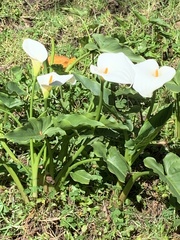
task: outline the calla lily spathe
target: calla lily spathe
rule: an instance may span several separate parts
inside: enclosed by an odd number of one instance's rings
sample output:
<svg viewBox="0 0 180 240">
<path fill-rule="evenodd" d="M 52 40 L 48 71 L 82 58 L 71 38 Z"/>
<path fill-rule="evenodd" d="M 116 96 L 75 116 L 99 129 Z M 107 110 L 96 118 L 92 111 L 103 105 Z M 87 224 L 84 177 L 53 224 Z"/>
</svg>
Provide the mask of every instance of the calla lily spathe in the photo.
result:
<svg viewBox="0 0 180 240">
<path fill-rule="evenodd" d="M 133 84 L 134 80 L 135 73 L 134 70 L 134 65 L 126 55 L 122 53 L 103 53 L 99 55 L 97 62 L 97 66 L 91 65 L 90 68 L 91 73 L 96 74 L 100 76 L 105 80 L 111 82 L 122 84 Z"/>
<path fill-rule="evenodd" d="M 37 78 L 37 80 L 40 86 L 44 96 L 44 98 L 47 98 L 49 95 L 49 93 L 53 86 L 59 86 L 67 82 L 72 83 L 70 84 L 75 84 L 76 82 L 76 78 L 75 80 L 74 75 L 70 74 L 66 75 L 60 75 L 55 72 L 53 72 L 43 75 L 39 75 Z"/>
<path fill-rule="evenodd" d="M 35 40 L 28 38 L 26 39 L 24 39 L 22 46 L 23 49 L 30 58 L 31 58 L 33 67 L 33 72 L 34 76 L 37 76 L 39 72 L 43 62 L 47 59 L 48 55 L 48 53 L 44 45 L 41 43 Z"/>
<path fill-rule="evenodd" d="M 174 77 L 176 72 L 174 68 L 167 66 L 159 67 L 158 63 L 153 59 L 150 59 L 134 65 L 135 73 L 135 77 L 133 87 L 137 92 L 144 97 L 152 97 L 153 92 L 164 85 L 165 83 L 169 81 Z"/>
</svg>

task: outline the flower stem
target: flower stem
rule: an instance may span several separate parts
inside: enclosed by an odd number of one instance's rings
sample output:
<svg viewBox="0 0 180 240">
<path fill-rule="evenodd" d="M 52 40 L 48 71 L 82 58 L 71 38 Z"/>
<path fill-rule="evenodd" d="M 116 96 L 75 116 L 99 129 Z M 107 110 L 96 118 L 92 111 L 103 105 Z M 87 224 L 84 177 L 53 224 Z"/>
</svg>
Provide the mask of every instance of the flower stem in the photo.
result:
<svg viewBox="0 0 180 240">
<path fill-rule="evenodd" d="M 9 173 L 13 179 L 15 183 L 18 188 L 21 195 L 26 205 L 28 202 L 29 204 L 29 200 L 20 181 L 18 177 L 12 168 L 7 164 L 2 164 L 6 169 Z"/>
<path fill-rule="evenodd" d="M 101 112 L 103 103 L 103 94 L 104 90 L 103 92 L 104 88 L 104 80 L 102 79 L 100 79 L 101 89 L 100 89 L 99 104 L 97 110 L 97 112 L 95 120 L 99 121 L 101 116 Z"/>
<path fill-rule="evenodd" d="M 14 162 L 15 163 L 17 163 L 15 164 L 21 166 L 26 173 L 29 174 L 29 171 L 28 170 L 22 163 L 18 158 L 17 159 L 11 150 L 10 150 L 7 144 L 3 141 L 1 141 L 1 145 L 10 157 Z"/>
<path fill-rule="evenodd" d="M 44 112 L 46 113 L 47 112 L 48 104 L 48 98 L 45 98 L 44 101 Z"/>
<path fill-rule="evenodd" d="M 65 70 L 65 72 L 67 72 L 68 73 L 74 66 L 75 65 L 82 59 L 86 56 L 89 55 L 89 52 L 86 53 L 77 59 L 72 63 L 67 66 Z"/>
<path fill-rule="evenodd" d="M 151 106 L 150 104 L 149 110 L 146 117 L 146 120 L 150 120 L 149 119 L 152 113 L 155 101 L 156 97 L 156 91 L 154 91 L 151 101 Z"/>
<path fill-rule="evenodd" d="M 32 177 L 32 194 L 34 198 L 37 198 L 38 194 L 37 193 L 37 172 L 38 170 L 35 163 L 35 160 L 34 147 L 33 139 L 31 139 L 30 142 L 30 147 L 31 161 Z"/>
<path fill-rule="evenodd" d="M 55 51 L 55 47 L 54 40 L 52 37 L 51 42 L 51 49 L 50 62 L 49 64 L 50 70 L 51 73 L 53 70 L 52 66 L 54 62 Z"/>
<path fill-rule="evenodd" d="M 14 115 L 10 112 L 2 108 L 0 110 L 5 113 L 12 117 L 12 119 L 16 122 L 19 127 L 23 126 L 22 125 Z"/>
<path fill-rule="evenodd" d="M 179 139 L 180 139 L 180 95 L 178 92 L 175 96 L 176 99 L 175 104 L 175 137 Z"/>
<path fill-rule="evenodd" d="M 128 181 L 126 185 L 121 193 L 119 197 L 120 203 L 120 205 L 122 205 L 126 199 L 130 191 L 134 184 L 137 179 L 143 176 L 148 175 L 155 174 L 151 171 L 145 171 L 143 172 L 137 172 L 133 173 L 129 180 Z"/>
<path fill-rule="evenodd" d="M 36 76 L 33 76 L 32 90 L 31 94 L 30 105 L 30 111 L 29 116 L 30 118 L 33 117 L 33 106 L 34 96 L 35 88 L 36 80 Z"/>
</svg>

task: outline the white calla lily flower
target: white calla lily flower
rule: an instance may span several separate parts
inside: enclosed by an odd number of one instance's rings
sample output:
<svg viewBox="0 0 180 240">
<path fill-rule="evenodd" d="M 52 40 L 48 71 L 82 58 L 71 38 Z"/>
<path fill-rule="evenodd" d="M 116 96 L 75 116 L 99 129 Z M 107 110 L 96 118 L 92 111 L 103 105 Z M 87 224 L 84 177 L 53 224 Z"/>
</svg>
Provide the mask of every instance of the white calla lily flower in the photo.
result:
<svg viewBox="0 0 180 240">
<path fill-rule="evenodd" d="M 28 38 L 26 39 L 24 39 L 22 46 L 23 49 L 30 58 L 31 58 L 33 67 L 34 75 L 37 76 L 39 72 L 43 62 L 47 59 L 48 55 L 48 53 L 44 45 L 41 43 L 35 40 Z"/>
<path fill-rule="evenodd" d="M 134 65 L 135 73 L 136 73 L 134 81 L 133 87 L 141 96 L 146 97 L 152 97 L 153 92 L 164 85 L 165 83 L 169 81 L 174 77 L 176 72 L 174 68 L 167 66 L 159 67 L 158 63 L 153 59 L 150 59 Z"/>
<path fill-rule="evenodd" d="M 60 75 L 55 72 L 52 72 L 47 74 L 41 75 L 40 74 L 37 78 L 37 80 L 40 86 L 44 96 L 44 98 L 47 98 L 49 95 L 49 93 L 53 86 L 58 86 L 62 85 L 67 82 L 72 83 L 70 84 L 75 84 L 76 82 L 76 78 L 75 80 L 74 75 L 70 74 L 66 75 Z"/>
<path fill-rule="evenodd" d="M 122 84 L 133 84 L 134 80 L 135 73 L 134 70 L 134 65 L 126 55 L 122 53 L 103 53 L 99 55 L 97 62 L 97 66 L 91 65 L 90 68 L 91 73 L 96 74 L 100 76 L 105 80 L 111 82 Z"/>
</svg>

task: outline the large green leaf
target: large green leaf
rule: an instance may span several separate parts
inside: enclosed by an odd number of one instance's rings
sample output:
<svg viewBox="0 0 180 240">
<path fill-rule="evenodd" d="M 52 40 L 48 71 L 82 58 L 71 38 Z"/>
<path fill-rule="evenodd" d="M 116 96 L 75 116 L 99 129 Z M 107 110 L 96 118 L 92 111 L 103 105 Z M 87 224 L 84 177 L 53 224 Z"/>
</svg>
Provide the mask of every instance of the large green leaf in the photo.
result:
<svg viewBox="0 0 180 240">
<path fill-rule="evenodd" d="M 75 78 L 86 88 L 91 91 L 93 95 L 98 96 L 100 96 L 100 90 L 101 88 L 100 83 L 99 83 L 96 81 L 91 80 L 93 79 L 89 79 L 85 77 L 82 75 L 74 74 Z M 104 92 L 103 99 L 106 104 L 109 104 L 109 98 L 111 94 L 112 94 L 110 90 L 106 88 L 104 88 Z"/>
<path fill-rule="evenodd" d="M 151 168 L 155 173 L 159 175 L 160 179 L 166 183 L 169 187 L 169 189 L 174 196 L 176 197 L 178 202 L 180 203 L 180 157 L 179 157 L 173 153 L 168 153 L 164 159 L 163 160 L 163 165 L 159 163 L 157 163 L 155 159 L 151 157 L 144 159 L 144 163 L 146 167 Z"/>
<path fill-rule="evenodd" d="M 155 138 L 162 128 L 166 122 L 170 117 L 172 115 L 173 105 L 174 104 L 172 104 L 158 112 L 157 114 L 152 117 L 148 120 L 145 121 L 139 132 L 137 137 L 134 141 L 134 145 L 135 149 L 139 149 L 140 148 L 145 147 Z"/>
<path fill-rule="evenodd" d="M 64 130 L 81 129 L 85 129 L 98 127 L 104 127 L 103 123 L 100 122 L 89 118 L 84 115 L 76 114 L 61 114 L 59 115 L 53 119 L 55 126 L 62 128 Z"/>
<path fill-rule="evenodd" d="M 130 48 L 125 46 L 121 46 L 118 39 L 112 37 L 106 36 L 105 36 L 102 34 L 94 34 L 92 35 L 94 39 L 98 45 L 101 52 L 114 52 L 112 53 L 122 52 L 134 62 L 140 62 L 144 60 L 145 59 L 141 56 L 135 54 Z"/>
<path fill-rule="evenodd" d="M 172 174 L 179 172 L 180 174 L 180 157 L 173 153 L 168 153 L 163 160 L 164 166 L 165 171 L 167 175 L 174 175 Z"/>
<path fill-rule="evenodd" d="M 50 137 L 57 134 L 65 135 L 65 133 L 62 129 L 58 127 L 54 127 L 50 116 L 46 116 L 48 117 L 37 118 L 39 119 L 33 118 L 29 119 L 28 123 L 27 123 L 22 127 L 17 128 L 14 130 L 6 134 L 5 137 L 9 140 L 18 143 L 26 143 L 30 141 L 30 139 L 34 139 L 35 140 L 40 141 L 46 137 L 46 136 Z"/>
<path fill-rule="evenodd" d="M 18 95 L 27 95 L 27 93 L 23 90 L 21 89 L 18 83 L 14 82 L 9 82 L 8 81 L 7 86 L 9 93 L 13 93 L 14 92 Z"/>
<path fill-rule="evenodd" d="M 101 158 L 106 159 L 107 149 L 106 145 L 101 142 L 97 141 L 93 142 L 91 145 L 93 148 L 93 153 L 98 157 L 103 157 Z"/>
<path fill-rule="evenodd" d="M 4 104 L 7 108 L 11 108 L 16 107 L 23 105 L 23 102 L 19 99 L 15 98 L 4 93 L 0 92 L 0 98 L 1 104 Z"/>
<path fill-rule="evenodd" d="M 96 175 L 92 175 L 87 172 L 84 170 L 78 170 L 74 172 L 69 173 L 71 174 L 70 175 L 73 180 L 82 184 L 89 184 L 90 180 L 100 180 L 103 178 L 100 176 Z"/>
<path fill-rule="evenodd" d="M 106 161 L 109 171 L 115 175 L 118 179 L 119 181 L 124 183 L 125 181 L 126 176 L 129 171 L 128 165 L 125 159 L 119 152 L 116 147 L 112 147 L 109 149 L 109 153 L 107 157 Z"/>
</svg>

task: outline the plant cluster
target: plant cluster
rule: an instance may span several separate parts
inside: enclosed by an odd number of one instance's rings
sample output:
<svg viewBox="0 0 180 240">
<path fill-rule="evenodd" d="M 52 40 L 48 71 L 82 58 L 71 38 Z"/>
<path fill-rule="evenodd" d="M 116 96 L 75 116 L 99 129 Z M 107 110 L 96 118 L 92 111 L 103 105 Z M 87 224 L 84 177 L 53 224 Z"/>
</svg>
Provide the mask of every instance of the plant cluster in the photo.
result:
<svg viewBox="0 0 180 240">
<path fill-rule="evenodd" d="M 0 163 L 0 177 L 2 181 L 0 187 L 0 227 L 4 237 L 12 236 L 18 238 L 47 239 L 57 237 L 68 239 L 109 239 L 137 237 L 137 239 L 168 239 L 174 230 L 178 231 L 179 219 L 176 219 L 180 200 L 179 178 L 180 174 L 179 153 L 180 123 L 179 97 L 180 87 L 180 65 L 178 65 L 179 46 L 178 15 L 173 13 L 178 11 L 178 1 L 151 1 L 147 3 L 133 1 L 126 3 L 119 1 L 91 1 L 87 3 L 81 0 L 67 1 L 53 1 L 46 3 L 39 1 L 20 1 L 13 3 L 3 0 L 0 5 L 1 25 L 1 48 L 0 137 L 1 158 Z M 176 213 L 168 206 L 164 203 L 176 206 Z M 54 2 L 54 9 L 50 7 Z M 24 36 L 30 37 L 23 40 Z"/>
<path fill-rule="evenodd" d="M 10 82 L 0 95 L 2 103 L 1 110 L 4 114 L 1 125 L 1 145 L 9 157 L 9 161 L 5 158 L 0 162 L 9 173 L 15 182 L 26 204 L 32 198 L 37 199 L 41 186 L 45 192 L 56 191 L 71 177 L 74 181 L 84 184 L 88 184 L 92 181 L 102 181 L 102 175 L 87 170 L 92 168 L 108 170 L 117 177 L 117 181 L 123 187 L 119 197 L 120 203 L 123 204 L 135 181 L 142 176 L 152 174 L 150 170 L 134 172 L 133 165 L 143 151 L 159 133 L 166 122 L 171 116 L 173 108 L 173 102 L 153 114 L 153 108 L 157 89 L 161 87 L 175 76 L 174 85 L 177 81 L 179 72 L 168 66 L 160 67 L 154 59 L 145 60 L 140 56 L 135 55 L 129 48 L 122 48 L 117 39 L 97 34 L 93 34 L 94 41 L 86 45 L 87 52 L 79 58 L 70 60 L 65 57 L 56 57 L 54 44 L 53 40 L 50 58 L 44 45 L 37 41 L 30 39 L 24 39 L 22 47 L 32 61 L 32 75 L 26 71 L 26 78 L 31 78 L 30 84 L 25 92 L 20 85 L 21 81 L 26 81 L 24 73 L 16 82 Z M 179 170 L 177 166 L 179 157 L 170 152 L 164 159 L 164 167 L 159 165 L 153 157 L 147 157 L 144 161 L 145 166 L 153 170 L 164 181 L 169 185 L 170 189 L 179 202 L 178 178 Z M 97 66 L 91 63 L 90 70 L 92 74 L 90 79 L 71 70 L 83 58 L 90 56 L 94 56 L 93 62 L 97 60 Z M 137 93 L 146 98 L 153 97 L 147 113 L 143 116 L 141 107 L 129 106 L 130 99 L 138 99 L 141 105 L 143 100 Z M 73 95 L 76 88 L 80 91 L 88 92 L 88 96 L 84 100 L 87 104 L 81 103 L 79 108 L 75 109 L 77 98 Z M 16 156 L 19 149 L 27 158 L 25 163 Z M 40 100 L 37 82 L 42 90 L 43 98 Z M 21 117 L 22 111 L 28 113 Z M 51 101 L 56 101 L 53 108 Z M 71 84 L 63 87 L 67 83 Z M 61 64 L 59 68 L 57 63 Z M 25 190 L 23 182 L 25 182 Z"/>
</svg>

